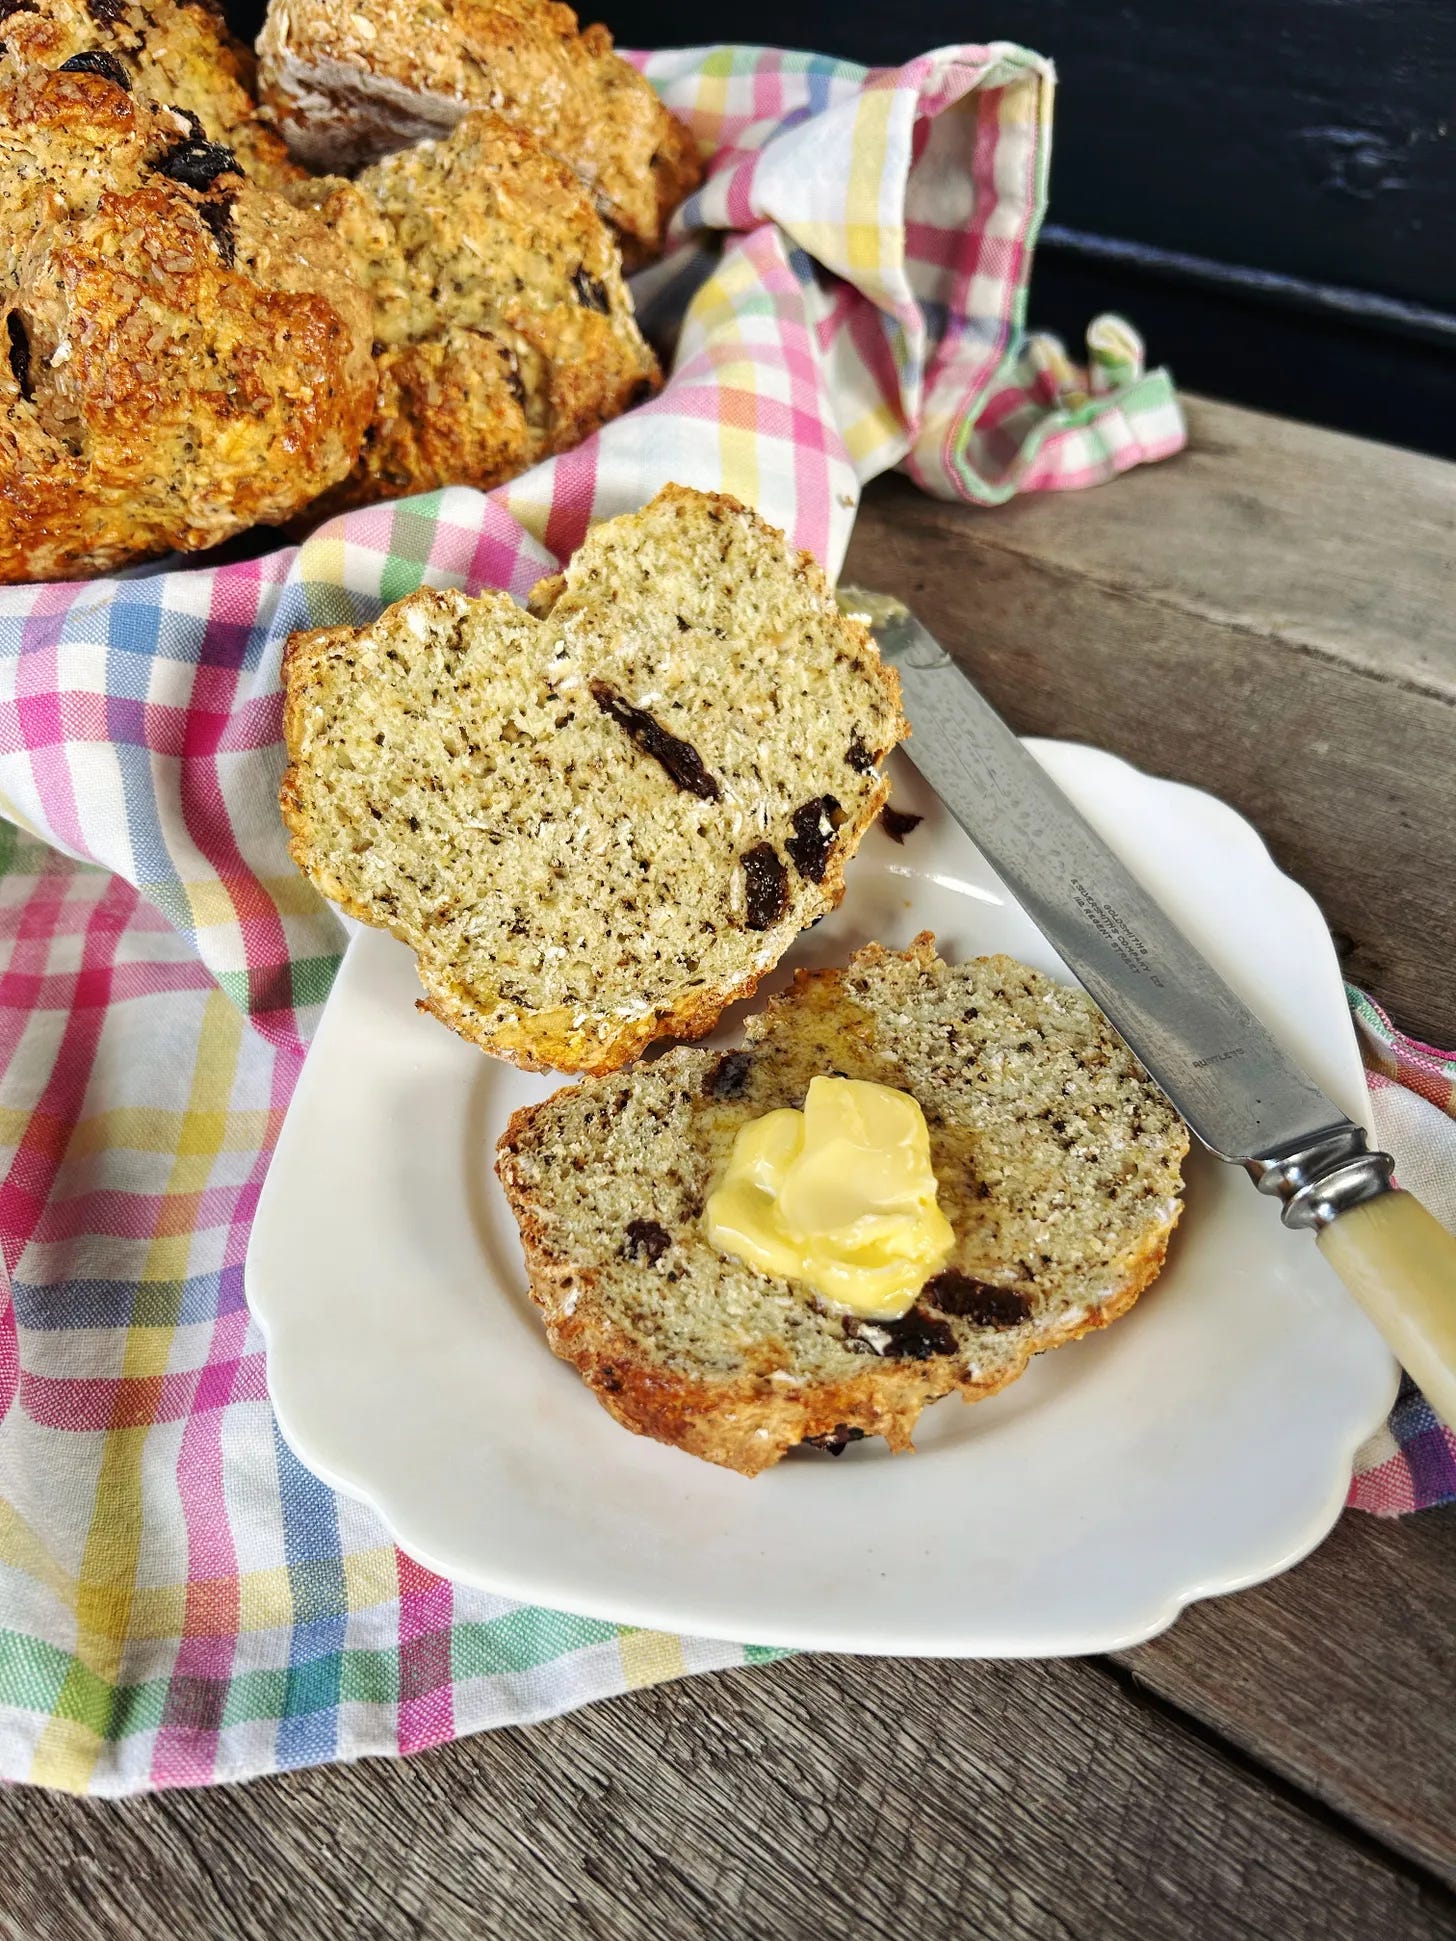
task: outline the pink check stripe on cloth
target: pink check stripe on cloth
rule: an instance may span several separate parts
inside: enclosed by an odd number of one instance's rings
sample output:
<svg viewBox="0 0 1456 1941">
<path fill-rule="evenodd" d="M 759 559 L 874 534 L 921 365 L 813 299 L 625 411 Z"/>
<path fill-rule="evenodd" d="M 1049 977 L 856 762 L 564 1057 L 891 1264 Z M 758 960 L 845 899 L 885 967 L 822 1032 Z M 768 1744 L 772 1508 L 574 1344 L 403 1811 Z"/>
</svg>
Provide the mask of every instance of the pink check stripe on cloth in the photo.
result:
<svg viewBox="0 0 1456 1941">
<path fill-rule="evenodd" d="M 1379 1006 L 1355 987 L 1346 987 L 1364 1057 L 1378 1142 L 1397 1159 L 1397 1183 L 1413 1191 L 1450 1231 L 1456 1231 L 1456 1056 L 1399 1033 Z M 1456 1434 L 1442 1424 L 1408 1378 L 1403 1378 L 1401 1392 L 1386 1428 L 1370 1439 L 1358 1453 L 1349 1500 L 1353 1505 L 1386 1516 L 1456 1500 Z"/>
<path fill-rule="evenodd" d="M 600 517 L 641 503 L 669 478 L 743 496 L 838 570 L 864 480 L 901 463 L 929 490 L 992 505 L 1016 491 L 1091 484 L 1182 444 L 1182 422 L 1166 373 L 1145 373 L 1136 336 L 1113 319 L 1093 327 L 1087 371 L 1023 329 L 1026 280 L 1045 195 L 1052 77 L 1037 56 L 1001 46 L 946 50 L 882 75 L 803 55 L 724 47 L 647 58 L 646 71 L 714 155 L 705 187 L 675 222 L 673 251 L 638 284 L 645 327 L 677 345 L 670 384 L 656 401 L 491 497 L 456 489 L 337 520 L 303 546 L 251 561 L 0 593 L 0 1251 L 0 1776 L 104 1794 L 225 1780 L 304 1763 L 418 1749 L 484 1727 L 539 1718 L 631 1686 L 764 1656 L 752 1649 L 568 1618 L 447 1583 L 400 1554 L 375 1516 L 307 1475 L 278 1437 L 241 1281 L 247 1238 L 268 1161 L 343 943 L 339 923 L 288 862 L 277 814 L 280 648 L 291 628 L 366 619 L 420 583 L 504 587 L 520 598 Z M 1385 1469 L 1405 1462 L 1411 1502 L 1435 1493 L 1434 1469 L 1412 1466 L 1399 1417 Z"/>
</svg>

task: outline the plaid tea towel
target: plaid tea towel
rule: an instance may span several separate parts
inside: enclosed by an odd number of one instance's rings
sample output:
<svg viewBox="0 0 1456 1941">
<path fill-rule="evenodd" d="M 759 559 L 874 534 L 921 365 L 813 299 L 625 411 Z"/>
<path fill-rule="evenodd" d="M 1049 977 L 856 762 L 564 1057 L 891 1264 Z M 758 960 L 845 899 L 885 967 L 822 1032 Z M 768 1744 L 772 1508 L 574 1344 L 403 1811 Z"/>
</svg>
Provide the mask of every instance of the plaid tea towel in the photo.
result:
<svg viewBox="0 0 1456 1941">
<path fill-rule="evenodd" d="M 1415 1193 L 1448 1230 L 1456 1232 L 1456 1053 L 1446 1053 L 1397 1032 L 1384 1012 L 1365 993 L 1346 987 L 1364 1056 L 1378 1144 L 1397 1159 L 1396 1182 Z M 1349 1502 L 1377 1514 L 1392 1515 L 1456 1500 L 1456 1435 L 1442 1424 L 1408 1378 L 1403 1378 L 1401 1392 L 1387 1426 L 1358 1451 Z"/>
<path fill-rule="evenodd" d="M 1085 375 L 1052 342 L 1023 334 L 1025 280 L 1045 193 L 1052 75 L 1038 57 L 1006 45 L 942 50 L 889 74 L 765 50 L 718 48 L 650 57 L 646 71 L 713 154 L 707 183 L 676 220 L 672 253 L 638 284 L 645 327 L 677 341 L 671 381 L 659 399 L 493 496 L 451 490 L 335 522 L 303 546 L 247 562 L 0 593 L 0 1254 L 0 1777 L 107 1794 L 236 1778 L 299 1764 L 426 1747 L 470 1730 L 542 1717 L 634 1685 L 766 1654 L 566 1617 L 449 1584 L 400 1555 L 375 1516 L 305 1473 L 277 1435 L 242 1290 L 243 1255 L 264 1172 L 342 945 L 339 924 L 288 863 L 277 816 L 280 643 L 298 625 L 364 620 L 421 582 L 525 589 L 577 543 L 590 520 L 640 503 L 669 477 L 738 493 L 838 568 L 864 479 L 901 463 L 928 489 L 992 504 L 1016 491 L 1092 483 L 1180 446 L 1183 426 L 1165 374 L 1144 372 L 1137 339 L 1113 319 L 1098 325 Z M 1384 1467 L 1407 1463 L 1411 1501 L 1430 1493 L 1433 1471 L 1391 1448 Z"/>
</svg>

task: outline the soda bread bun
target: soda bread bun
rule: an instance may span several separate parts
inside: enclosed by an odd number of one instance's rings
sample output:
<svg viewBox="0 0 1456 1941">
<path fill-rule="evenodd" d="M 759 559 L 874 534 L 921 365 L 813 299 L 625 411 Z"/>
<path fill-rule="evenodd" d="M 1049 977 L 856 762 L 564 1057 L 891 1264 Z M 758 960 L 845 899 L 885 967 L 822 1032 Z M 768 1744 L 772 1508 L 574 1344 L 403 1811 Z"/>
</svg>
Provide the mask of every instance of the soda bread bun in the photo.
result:
<svg viewBox="0 0 1456 1941">
<path fill-rule="evenodd" d="M 390 155 L 349 182 L 336 177 L 310 181 L 293 194 L 319 211 L 370 297 L 380 394 L 355 468 L 309 517 L 456 482 L 488 490 L 550 454 L 567 450 L 659 386 L 658 363 L 637 328 L 616 245 L 574 172 L 528 133 L 491 112 L 468 114 L 449 135 Z"/>
<path fill-rule="evenodd" d="M 164 551 L 207 547 L 249 526 L 288 518 L 349 471 L 375 404 L 370 305 L 320 219 L 245 179 L 231 150 L 208 140 L 194 116 L 148 102 L 108 73 L 32 69 L 0 88 L 0 256 L 4 269 L 4 339 L 0 346 L 0 580 L 41 580 L 96 573 Z"/>
<path fill-rule="evenodd" d="M 452 4 L 419 5 L 419 0 L 273 0 L 257 46 L 262 97 L 294 155 L 314 169 L 347 173 L 417 140 L 446 133 L 471 109 L 491 109 L 534 134 L 574 167 L 634 261 L 657 253 L 670 212 L 698 183 L 702 171 L 690 133 L 661 104 L 647 82 L 613 51 L 611 36 L 601 25 L 579 31 L 575 13 L 552 0 L 453 0 Z"/>
</svg>

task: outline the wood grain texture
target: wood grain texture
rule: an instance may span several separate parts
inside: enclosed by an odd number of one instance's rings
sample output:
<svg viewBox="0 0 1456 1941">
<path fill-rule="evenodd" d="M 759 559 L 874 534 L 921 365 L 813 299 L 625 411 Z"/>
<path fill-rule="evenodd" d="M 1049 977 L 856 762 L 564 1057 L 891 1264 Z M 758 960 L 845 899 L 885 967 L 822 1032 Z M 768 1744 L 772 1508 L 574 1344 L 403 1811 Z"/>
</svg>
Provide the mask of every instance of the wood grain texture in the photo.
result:
<svg viewBox="0 0 1456 1941">
<path fill-rule="evenodd" d="M 306 1936 L 673 1941 L 678 1937 L 984 1936 L 1000 1941 L 1420 1940 L 1456 1932 L 1456 1717 L 1449 1702 L 1456 1666 L 1456 1511 L 1390 1526 L 1350 1515 L 1312 1559 L 1267 1586 L 1191 1609 L 1160 1639 L 1109 1660 L 1000 1665 L 805 1659 L 634 1694 L 541 1726 L 480 1737 L 413 1760 L 283 1775 L 242 1788 L 102 1805 L 16 1789 L 0 1795 L 0 1941 L 254 1941 Z M 1456 1036 L 1448 963 L 1455 876 L 1447 806 L 1456 720 L 1456 652 L 1448 633 L 1452 475 L 1442 468 L 1210 405 L 1194 405 L 1195 450 L 1100 493 L 1043 499 L 986 515 L 934 505 L 892 480 L 870 492 L 850 570 L 909 595 L 1020 727 L 1091 740 L 1236 801 L 1348 932 L 1355 970 L 1410 1023 Z"/>
<path fill-rule="evenodd" d="M 1456 1709 L 1448 1700 L 1456 1685 L 1456 1511 L 1455 1507 L 1388 1522 L 1349 1512 L 1319 1550 L 1291 1573 L 1234 1596 L 1194 1605 L 1165 1634 L 1115 1659 L 1139 1686 L 1456 1888 Z"/>
<path fill-rule="evenodd" d="M 1456 828 L 1449 806 L 1456 731 L 1456 638 L 1449 622 L 1456 585 L 1456 467 L 1203 400 L 1189 400 L 1192 448 L 1177 460 L 1127 475 L 1110 491 L 1035 497 L 986 514 L 929 500 L 900 478 L 878 481 L 867 493 L 845 577 L 902 593 L 1020 731 L 1090 741 L 1159 774 L 1211 789 L 1253 821 L 1281 866 L 1316 895 L 1334 931 L 1348 972 L 1421 1037 L 1456 1041 L 1456 982 L 1449 973 Z"/>
<path fill-rule="evenodd" d="M 486 1941 L 541 1935 L 621 1941 L 666 1937 L 986 1936 L 998 1941 L 1156 1941 L 1160 1937 L 1431 1941 L 1451 1931 L 1447 1897 L 1225 1757 L 1089 1663 L 919 1665 L 811 1658 L 633 1695 L 542 1726 L 484 1736 L 407 1763 L 286 1775 L 229 1792 L 163 1795 L 106 1808 L 25 1792 L 0 1799 L 0 1843 L 7 1855 L 0 1933 L 10 1941 L 124 1941 L 205 1934 L 213 1941 L 287 1941 L 324 1935 Z"/>
</svg>

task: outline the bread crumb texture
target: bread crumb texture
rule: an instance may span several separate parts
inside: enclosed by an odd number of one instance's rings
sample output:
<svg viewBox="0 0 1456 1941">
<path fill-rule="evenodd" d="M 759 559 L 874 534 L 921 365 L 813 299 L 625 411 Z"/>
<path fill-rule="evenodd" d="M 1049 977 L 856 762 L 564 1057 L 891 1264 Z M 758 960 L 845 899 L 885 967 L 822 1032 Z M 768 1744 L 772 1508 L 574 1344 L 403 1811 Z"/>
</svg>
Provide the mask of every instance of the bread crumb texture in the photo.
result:
<svg viewBox="0 0 1456 1941">
<path fill-rule="evenodd" d="M 272 0 L 258 44 L 260 84 L 266 109 L 275 118 L 295 156 L 314 168 L 349 172 L 422 138 L 445 134 L 471 109 L 490 109 L 535 135 L 572 163 L 631 257 L 643 259 L 659 250 L 670 213 L 702 177 L 691 133 L 662 106 L 649 84 L 614 52 L 610 34 L 600 25 L 579 32 L 575 13 L 551 0 L 276 0 Z"/>
<path fill-rule="evenodd" d="M 369 300 L 351 276 L 343 253 L 314 215 L 247 181 L 229 147 L 209 140 L 194 116 L 146 101 L 108 71 L 85 69 L 29 70 L 0 86 L 0 256 L 4 269 L 4 334 L 0 344 L 0 579 L 39 580 L 100 571 L 166 550 L 204 548 L 252 525 L 288 518 L 349 470 L 374 406 Z"/>
<path fill-rule="evenodd" d="M 293 635 L 285 659 L 285 737 L 291 764 L 280 794 L 295 859 L 321 890 L 353 915 L 391 930 L 415 949 L 429 1009 L 463 1035 L 526 1068 L 600 1072 L 618 1068 L 656 1038 L 702 1036 L 729 1002 L 752 991 L 799 931 L 840 901 L 844 866 L 889 793 L 879 762 L 905 732 L 895 678 L 862 627 L 841 615 L 818 564 L 733 499 L 669 485 L 646 509 L 594 527 L 564 573 L 537 589 L 538 618 L 501 594 L 419 590 L 366 626 Z"/>
<path fill-rule="evenodd" d="M 309 518 L 454 482 L 487 489 L 580 441 L 659 386 L 659 366 L 637 327 L 616 244 L 574 171 L 532 136 L 489 111 L 469 114 L 449 135 L 389 156 L 350 181 L 335 177 L 299 184 L 294 198 L 318 209 L 371 298 L 380 395 L 354 472 L 311 510 Z"/>
<path fill-rule="evenodd" d="M 871 1434 L 905 1450 L 922 1408 L 952 1391 L 971 1401 L 1003 1389 L 1039 1354 L 1117 1318 L 1157 1274 L 1179 1214 L 1186 1128 L 1090 999 L 1002 955 L 948 966 L 925 934 L 902 956 L 872 944 L 841 970 L 799 973 L 790 990 L 749 1021 L 742 1050 L 675 1049 L 628 1072 L 584 1081 L 514 1115 L 499 1147 L 497 1170 L 521 1229 L 531 1290 L 552 1344 L 623 1426 L 752 1476 L 810 1440 L 833 1451 Z M 834 1072 L 904 1089 L 918 1101 L 928 1124 L 940 1206 L 955 1231 L 954 1253 L 900 1322 L 871 1324 L 834 1311 L 804 1287 L 759 1274 L 708 1244 L 702 1211 L 741 1125 L 781 1106 L 801 1107 L 811 1078 Z"/>
</svg>

